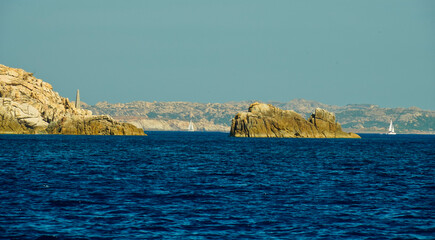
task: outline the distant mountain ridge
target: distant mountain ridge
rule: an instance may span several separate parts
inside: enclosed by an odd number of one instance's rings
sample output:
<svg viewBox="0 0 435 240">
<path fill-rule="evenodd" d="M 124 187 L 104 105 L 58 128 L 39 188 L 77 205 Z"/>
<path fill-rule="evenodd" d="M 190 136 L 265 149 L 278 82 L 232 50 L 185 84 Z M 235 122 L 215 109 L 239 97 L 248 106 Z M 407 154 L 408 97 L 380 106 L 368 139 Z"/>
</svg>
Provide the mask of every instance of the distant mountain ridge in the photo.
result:
<svg viewBox="0 0 435 240">
<path fill-rule="evenodd" d="M 257 101 L 252 101 L 247 101 L 220 103 L 167 102 L 151 102 L 139 101 L 127 103 L 116 103 L 100 102 L 95 105 L 87 105 L 83 108 L 90 110 L 95 114 L 105 114 L 110 115 L 118 120 L 131 123 L 146 130 L 186 130 L 191 119 L 194 122 L 196 130 L 203 131 L 230 131 L 231 120 L 238 112 L 245 111 L 250 104 Z M 361 133 L 382 133 L 387 131 L 390 119 L 394 122 L 396 132 L 401 133 L 422 133 L 435 134 L 435 111 L 429 110 L 423 110 L 416 107 L 404 108 L 384 108 L 371 104 L 351 104 L 344 106 L 329 105 L 315 101 L 302 99 L 294 99 L 288 102 L 266 102 L 284 110 L 293 110 L 306 118 L 310 116 L 316 108 L 321 108 L 331 112 L 335 113 L 338 122 L 340 122 L 344 130 Z"/>
</svg>

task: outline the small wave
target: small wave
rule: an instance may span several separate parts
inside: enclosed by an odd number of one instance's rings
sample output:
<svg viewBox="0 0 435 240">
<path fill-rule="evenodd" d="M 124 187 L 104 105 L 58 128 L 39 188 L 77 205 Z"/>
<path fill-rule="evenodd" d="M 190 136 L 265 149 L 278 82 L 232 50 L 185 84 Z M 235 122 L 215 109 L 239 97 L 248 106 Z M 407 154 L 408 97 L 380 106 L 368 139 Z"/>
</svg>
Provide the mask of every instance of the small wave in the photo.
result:
<svg viewBox="0 0 435 240">
<path fill-rule="evenodd" d="M 50 200 L 50 205 L 54 207 L 73 207 L 81 205 L 85 205 L 96 204 L 95 202 L 80 200 Z"/>
</svg>

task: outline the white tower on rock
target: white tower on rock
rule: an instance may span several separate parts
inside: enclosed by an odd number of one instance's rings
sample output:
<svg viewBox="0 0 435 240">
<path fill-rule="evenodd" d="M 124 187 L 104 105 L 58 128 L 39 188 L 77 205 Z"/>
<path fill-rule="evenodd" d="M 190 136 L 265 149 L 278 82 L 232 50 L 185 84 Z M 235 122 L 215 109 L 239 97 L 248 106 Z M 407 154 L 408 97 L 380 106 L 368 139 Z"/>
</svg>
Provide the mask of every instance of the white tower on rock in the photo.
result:
<svg viewBox="0 0 435 240">
<path fill-rule="evenodd" d="M 76 99 L 75 106 L 77 109 L 80 109 L 80 98 L 79 89 L 77 89 Z"/>
</svg>

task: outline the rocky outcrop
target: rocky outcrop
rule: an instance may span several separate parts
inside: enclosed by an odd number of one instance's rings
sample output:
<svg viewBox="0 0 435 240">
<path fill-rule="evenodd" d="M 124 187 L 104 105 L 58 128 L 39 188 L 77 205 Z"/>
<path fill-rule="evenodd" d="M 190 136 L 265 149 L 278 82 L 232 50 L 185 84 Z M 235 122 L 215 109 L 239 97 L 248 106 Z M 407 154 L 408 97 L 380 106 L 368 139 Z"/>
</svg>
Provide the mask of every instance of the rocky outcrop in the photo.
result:
<svg viewBox="0 0 435 240">
<path fill-rule="evenodd" d="M 41 80 L 34 77 L 32 73 L 28 73 L 21 69 L 11 68 L 0 64 L 0 133 L 35 134 L 33 133 L 45 134 L 49 133 L 62 134 L 84 134 L 88 135 L 92 134 L 109 135 L 144 135 L 143 130 L 137 128 L 130 124 L 116 122 L 111 118 L 107 116 L 93 116 L 91 111 L 77 108 L 66 98 L 61 97 L 58 93 L 54 91 L 51 85 Z"/>
<path fill-rule="evenodd" d="M 318 107 L 308 120 L 306 120 L 299 114 L 290 110 L 282 110 L 269 104 L 257 103 L 252 103 L 247 112 L 238 113 L 232 121 L 230 133 L 231 136 L 240 137 L 268 137 L 291 138 L 360 138 L 357 134 L 351 133 L 346 133 L 342 131 L 340 124 L 336 122 L 335 115 L 319 108 Z"/>
</svg>

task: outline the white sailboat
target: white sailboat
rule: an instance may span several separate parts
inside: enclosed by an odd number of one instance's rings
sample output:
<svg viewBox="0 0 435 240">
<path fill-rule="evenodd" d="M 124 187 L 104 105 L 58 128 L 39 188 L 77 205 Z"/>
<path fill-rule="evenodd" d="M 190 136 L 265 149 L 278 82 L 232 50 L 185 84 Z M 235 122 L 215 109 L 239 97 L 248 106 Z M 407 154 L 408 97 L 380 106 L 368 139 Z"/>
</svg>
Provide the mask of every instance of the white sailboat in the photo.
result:
<svg viewBox="0 0 435 240">
<path fill-rule="evenodd" d="M 190 119 L 189 125 L 187 130 L 191 132 L 193 132 L 194 131 L 194 127 L 192 122 Z"/>
<path fill-rule="evenodd" d="M 396 132 L 395 134 L 393 123 L 391 119 L 390 122 L 389 129 L 387 135 L 396 135 Z"/>
</svg>

